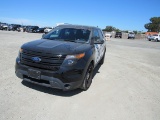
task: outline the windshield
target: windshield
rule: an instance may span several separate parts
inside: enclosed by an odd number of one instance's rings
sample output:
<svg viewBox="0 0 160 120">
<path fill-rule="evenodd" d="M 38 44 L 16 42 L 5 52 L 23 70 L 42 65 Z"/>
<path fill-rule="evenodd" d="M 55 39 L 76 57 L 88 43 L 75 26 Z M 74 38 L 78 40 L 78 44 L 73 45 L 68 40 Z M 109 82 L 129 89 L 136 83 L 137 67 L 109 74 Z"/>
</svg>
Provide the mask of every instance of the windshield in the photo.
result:
<svg viewBox="0 0 160 120">
<path fill-rule="evenodd" d="M 47 27 L 46 29 L 53 29 L 51 27 Z"/>
<path fill-rule="evenodd" d="M 123 34 L 120 32 L 116 32 L 116 34 Z"/>
<path fill-rule="evenodd" d="M 39 26 L 32 26 L 29 28 L 37 28 Z"/>
<path fill-rule="evenodd" d="M 153 36 L 159 36 L 157 34 L 153 34 Z"/>
<path fill-rule="evenodd" d="M 39 28 L 39 30 L 43 30 L 45 28 Z"/>
<path fill-rule="evenodd" d="M 44 39 L 57 40 L 61 40 L 73 42 L 87 42 L 89 38 L 90 32 L 90 30 L 86 29 L 69 28 L 63 28 L 57 27 L 59 28 L 56 28 L 51 32 L 45 35 L 44 38 Z"/>
<path fill-rule="evenodd" d="M 132 32 L 128 33 L 131 34 L 135 34 Z"/>
</svg>

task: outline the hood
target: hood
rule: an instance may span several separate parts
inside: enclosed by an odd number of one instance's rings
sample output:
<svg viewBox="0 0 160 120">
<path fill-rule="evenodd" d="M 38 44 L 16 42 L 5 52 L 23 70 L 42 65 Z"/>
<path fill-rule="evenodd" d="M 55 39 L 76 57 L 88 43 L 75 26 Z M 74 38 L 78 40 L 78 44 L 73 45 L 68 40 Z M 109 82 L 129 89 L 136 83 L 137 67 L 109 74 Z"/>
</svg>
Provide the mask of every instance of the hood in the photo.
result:
<svg viewBox="0 0 160 120">
<path fill-rule="evenodd" d="M 58 54 L 63 54 L 67 55 L 72 54 L 76 54 L 81 53 L 87 51 L 90 47 L 90 45 L 88 44 L 79 43 L 71 42 L 61 41 L 55 40 L 39 39 L 41 40 L 37 40 L 29 42 L 23 45 L 22 44 L 22 49 L 33 51 L 45 53 Z"/>
</svg>

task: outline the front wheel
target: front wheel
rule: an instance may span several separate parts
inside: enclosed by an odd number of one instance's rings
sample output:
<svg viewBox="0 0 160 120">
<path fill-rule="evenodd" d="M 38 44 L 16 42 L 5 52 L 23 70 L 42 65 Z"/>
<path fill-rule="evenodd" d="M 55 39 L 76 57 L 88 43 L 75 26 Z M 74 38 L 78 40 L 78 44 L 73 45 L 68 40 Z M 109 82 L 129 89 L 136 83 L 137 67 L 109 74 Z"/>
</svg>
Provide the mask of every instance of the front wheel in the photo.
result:
<svg viewBox="0 0 160 120">
<path fill-rule="evenodd" d="M 81 85 L 81 89 L 85 90 L 84 91 L 88 90 L 88 89 L 90 86 L 92 82 L 93 69 L 93 65 L 91 62 L 90 64 L 85 75 L 82 86 Z"/>
</svg>

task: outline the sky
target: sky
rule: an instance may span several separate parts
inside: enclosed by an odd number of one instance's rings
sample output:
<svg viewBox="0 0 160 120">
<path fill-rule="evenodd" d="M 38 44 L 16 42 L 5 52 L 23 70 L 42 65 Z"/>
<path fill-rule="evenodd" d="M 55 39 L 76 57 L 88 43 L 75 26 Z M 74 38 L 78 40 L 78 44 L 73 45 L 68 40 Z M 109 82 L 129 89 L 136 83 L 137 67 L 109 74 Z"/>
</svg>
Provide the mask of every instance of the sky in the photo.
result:
<svg viewBox="0 0 160 120">
<path fill-rule="evenodd" d="M 1 7 L 0 8 L 0 22 L 13 23 L 27 25 L 37 25 L 41 27 L 47 26 L 51 26 L 52 27 L 56 26 L 56 23 L 65 23 L 82 25 L 97 26 L 102 29 L 103 29 L 107 26 L 112 26 L 117 28 L 121 30 L 129 30 L 148 31 L 144 28 L 144 24 L 149 23 L 149 19 L 152 17 L 160 17 L 160 0 L 1 0 L 0 3 Z"/>
</svg>

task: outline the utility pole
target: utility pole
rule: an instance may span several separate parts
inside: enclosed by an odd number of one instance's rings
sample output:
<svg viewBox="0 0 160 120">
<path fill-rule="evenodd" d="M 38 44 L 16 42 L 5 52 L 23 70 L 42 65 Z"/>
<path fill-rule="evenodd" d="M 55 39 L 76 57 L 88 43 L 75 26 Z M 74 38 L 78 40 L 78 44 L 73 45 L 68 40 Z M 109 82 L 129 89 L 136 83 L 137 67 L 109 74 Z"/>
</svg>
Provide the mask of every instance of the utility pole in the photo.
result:
<svg viewBox="0 0 160 120">
<path fill-rule="evenodd" d="M 160 33 L 160 24 L 159 22 L 158 29 L 159 35 Z"/>
</svg>

